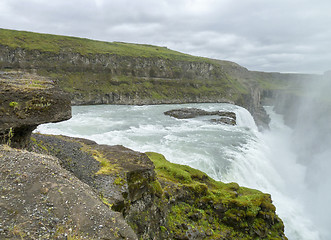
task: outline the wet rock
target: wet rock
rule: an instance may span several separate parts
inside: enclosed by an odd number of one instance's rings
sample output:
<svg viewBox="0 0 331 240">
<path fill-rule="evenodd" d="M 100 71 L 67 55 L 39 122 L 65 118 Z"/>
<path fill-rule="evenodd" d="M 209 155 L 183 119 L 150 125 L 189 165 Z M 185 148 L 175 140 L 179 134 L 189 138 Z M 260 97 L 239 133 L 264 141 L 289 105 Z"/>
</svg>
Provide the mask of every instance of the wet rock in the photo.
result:
<svg viewBox="0 0 331 240">
<path fill-rule="evenodd" d="M 220 124 L 232 125 L 236 125 L 236 120 L 232 118 L 227 118 L 224 117 L 224 118 L 213 119 L 209 120 L 213 123 Z"/>
<path fill-rule="evenodd" d="M 196 108 L 180 108 L 182 109 L 177 109 L 171 110 L 164 112 L 164 114 L 178 119 L 186 119 L 198 117 L 203 116 L 220 116 L 223 118 L 215 119 L 211 119 L 212 122 L 232 125 L 236 125 L 236 115 L 234 112 L 222 111 L 208 111 Z"/>
</svg>

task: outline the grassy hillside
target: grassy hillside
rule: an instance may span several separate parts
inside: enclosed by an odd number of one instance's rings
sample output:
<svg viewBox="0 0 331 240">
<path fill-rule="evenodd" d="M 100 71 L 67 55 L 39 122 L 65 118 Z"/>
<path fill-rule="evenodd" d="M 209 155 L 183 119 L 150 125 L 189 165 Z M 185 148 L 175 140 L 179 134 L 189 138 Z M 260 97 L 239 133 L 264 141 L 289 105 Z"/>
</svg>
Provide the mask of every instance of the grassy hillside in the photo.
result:
<svg viewBox="0 0 331 240">
<path fill-rule="evenodd" d="M 162 47 L 143 44 L 137 44 L 118 42 L 109 42 L 99 41 L 82 38 L 64 36 L 48 34 L 44 34 L 22 31 L 0 29 L 0 44 L 8 46 L 14 49 L 19 47 L 28 50 L 38 50 L 44 52 L 49 52 L 58 53 L 66 51 L 80 53 L 81 55 L 96 54 L 114 54 L 122 56 L 143 57 L 148 57 L 146 58 L 155 57 L 173 60 L 196 61 L 210 61 L 206 58 L 197 57 L 171 50 L 166 47 Z"/>
<path fill-rule="evenodd" d="M 306 77 L 302 74 L 288 74 L 253 72 L 233 62 L 197 57 L 171 50 L 166 47 L 118 42 L 106 42 L 81 38 L 3 29 L 0 28 L 0 69 L 10 69 L 36 72 L 40 75 L 52 78 L 63 90 L 71 94 L 74 104 L 151 104 L 201 102 L 230 102 L 245 107 L 255 116 L 266 115 L 260 104 L 260 98 L 273 98 L 276 92 L 282 91 L 295 95 L 300 95 L 302 91 L 300 86 L 301 80 Z"/>
</svg>

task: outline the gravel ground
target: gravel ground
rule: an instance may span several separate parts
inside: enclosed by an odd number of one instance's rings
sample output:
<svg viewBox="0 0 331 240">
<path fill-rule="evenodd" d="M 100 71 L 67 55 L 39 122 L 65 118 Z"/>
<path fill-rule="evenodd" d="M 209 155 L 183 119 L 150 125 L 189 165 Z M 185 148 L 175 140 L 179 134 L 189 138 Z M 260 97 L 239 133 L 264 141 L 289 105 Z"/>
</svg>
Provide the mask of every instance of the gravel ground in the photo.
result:
<svg viewBox="0 0 331 240">
<path fill-rule="evenodd" d="M 89 186 L 81 181 L 69 172 L 61 167 L 57 158 L 49 156 L 11 148 L 6 145 L 0 145 L 0 239 L 65 239 L 72 237 L 75 239 L 137 239 L 136 235 L 124 220 L 121 214 L 113 211 L 106 206 Z"/>
</svg>

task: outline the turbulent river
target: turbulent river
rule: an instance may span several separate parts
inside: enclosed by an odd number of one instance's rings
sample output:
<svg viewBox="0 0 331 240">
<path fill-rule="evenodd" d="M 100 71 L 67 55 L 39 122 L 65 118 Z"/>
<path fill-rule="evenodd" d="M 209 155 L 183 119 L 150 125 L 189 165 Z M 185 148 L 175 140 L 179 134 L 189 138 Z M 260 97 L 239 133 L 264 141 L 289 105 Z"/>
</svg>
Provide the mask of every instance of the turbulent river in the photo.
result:
<svg viewBox="0 0 331 240">
<path fill-rule="evenodd" d="M 246 110 L 238 106 L 227 104 L 182 104 L 180 105 L 157 105 L 135 106 L 114 105 L 88 106 L 73 107 L 73 116 L 71 120 L 60 123 L 42 125 L 38 127 L 37 132 L 52 134 L 60 134 L 91 139 L 100 144 L 115 145 L 119 144 L 141 152 L 152 151 L 162 153 L 169 161 L 187 165 L 202 170 L 215 179 L 227 182 L 236 182 L 243 186 L 257 189 L 270 194 L 277 209 L 277 213 L 284 221 L 286 234 L 289 240 L 328 240 L 328 229 L 322 229 L 313 216 L 311 206 L 306 201 L 309 195 L 309 190 L 307 184 L 307 165 L 299 164 L 292 139 L 293 130 L 284 125 L 282 116 L 274 113 L 272 107 L 265 107 L 272 120 L 268 131 L 259 132 L 250 113 Z M 210 111 L 217 110 L 234 111 L 237 116 L 237 126 L 216 124 L 209 121 L 212 116 L 181 120 L 164 115 L 165 111 L 184 107 L 194 107 Z M 327 207 L 331 203 L 325 203 Z"/>
</svg>

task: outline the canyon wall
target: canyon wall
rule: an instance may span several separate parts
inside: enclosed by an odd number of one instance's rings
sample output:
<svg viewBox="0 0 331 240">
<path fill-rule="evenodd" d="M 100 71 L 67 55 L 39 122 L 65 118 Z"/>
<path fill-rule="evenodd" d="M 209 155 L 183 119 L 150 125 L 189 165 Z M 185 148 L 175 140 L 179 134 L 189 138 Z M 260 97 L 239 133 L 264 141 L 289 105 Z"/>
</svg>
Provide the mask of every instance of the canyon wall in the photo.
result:
<svg viewBox="0 0 331 240">
<path fill-rule="evenodd" d="M 45 77 L 51 78 L 61 89 L 70 94 L 72 105 L 103 104 L 139 104 L 187 103 L 220 102 L 231 103 L 239 105 L 250 111 L 259 127 L 268 128 L 269 119 L 262 106 L 263 99 L 276 96 L 290 85 L 295 88 L 298 82 L 312 76 L 301 74 L 289 74 L 254 72 L 232 62 L 211 59 L 192 56 L 173 51 L 163 47 L 139 44 L 117 43 L 109 43 L 77 38 L 0 29 L 0 69 L 6 70 L 18 70 L 32 72 Z"/>
</svg>

